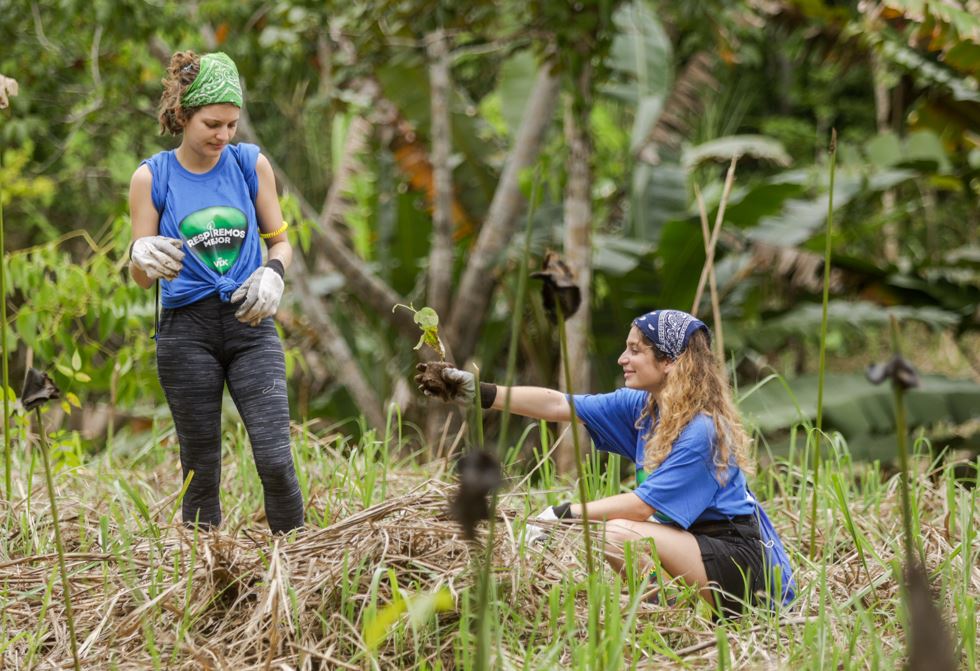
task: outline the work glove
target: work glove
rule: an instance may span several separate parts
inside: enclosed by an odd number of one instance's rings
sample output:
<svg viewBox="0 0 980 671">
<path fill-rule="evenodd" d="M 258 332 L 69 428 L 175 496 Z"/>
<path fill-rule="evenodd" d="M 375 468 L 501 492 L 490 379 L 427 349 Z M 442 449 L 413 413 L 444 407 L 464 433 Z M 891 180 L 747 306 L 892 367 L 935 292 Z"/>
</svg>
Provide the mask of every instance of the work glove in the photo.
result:
<svg viewBox="0 0 980 671">
<path fill-rule="evenodd" d="M 466 406 L 472 404 L 476 391 L 476 380 L 474 374 L 455 368 L 450 364 L 438 362 L 417 364 L 417 369 L 420 373 L 414 377 L 420 392 L 427 396 L 432 397 Z"/>
<path fill-rule="evenodd" d="M 276 312 L 284 290 L 284 281 L 276 271 L 267 265 L 256 269 L 234 293 L 231 298 L 231 303 L 243 302 L 236 312 L 236 317 L 242 322 L 256 327 L 265 317 L 273 316 Z"/>
<path fill-rule="evenodd" d="M 555 506 L 550 506 L 540 513 L 533 519 L 545 521 L 556 521 L 562 519 L 570 519 L 573 517 L 570 509 L 570 503 L 566 503 Z M 530 545 L 542 542 L 548 537 L 551 531 L 532 524 L 526 524 L 524 534 L 525 544 Z"/>
<path fill-rule="evenodd" d="M 182 261 L 185 255 L 182 249 L 182 240 L 158 235 L 139 238 L 134 241 L 130 255 L 132 263 L 151 280 L 161 279 L 172 280 L 176 278 L 182 267 Z"/>
</svg>

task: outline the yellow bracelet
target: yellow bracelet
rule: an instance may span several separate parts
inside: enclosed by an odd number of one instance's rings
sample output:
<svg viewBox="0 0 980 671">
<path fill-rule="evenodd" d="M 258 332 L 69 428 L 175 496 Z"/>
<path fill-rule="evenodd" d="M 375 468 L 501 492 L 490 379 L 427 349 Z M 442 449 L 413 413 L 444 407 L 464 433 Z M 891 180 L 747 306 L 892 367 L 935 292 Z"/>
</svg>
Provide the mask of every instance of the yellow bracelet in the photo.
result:
<svg viewBox="0 0 980 671">
<path fill-rule="evenodd" d="M 277 236 L 285 232 L 288 229 L 289 223 L 284 221 L 281 227 L 272 232 L 268 233 L 260 233 L 259 235 L 261 239 L 269 239 Z"/>
</svg>

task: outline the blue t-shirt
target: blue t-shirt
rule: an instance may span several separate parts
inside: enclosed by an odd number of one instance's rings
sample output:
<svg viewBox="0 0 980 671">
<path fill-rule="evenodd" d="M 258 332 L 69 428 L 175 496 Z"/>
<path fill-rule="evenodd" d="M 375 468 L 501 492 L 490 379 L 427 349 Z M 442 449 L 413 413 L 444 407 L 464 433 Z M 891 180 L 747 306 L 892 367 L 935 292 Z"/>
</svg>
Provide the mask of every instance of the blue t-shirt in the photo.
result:
<svg viewBox="0 0 980 671">
<path fill-rule="evenodd" d="M 772 604 L 789 604 L 795 597 L 796 586 L 788 556 L 779 536 L 761 505 L 756 501 L 749 490 L 743 472 L 733 463 L 729 467 L 725 484 L 719 482 L 712 454 L 716 434 L 713 420 L 705 414 L 698 414 L 680 433 L 667 457 L 650 473 L 638 478 L 639 484 L 633 492 L 654 509 L 658 519 L 675 523 L 686 529 L 700 521 L 720 520 L 740 515 L 756 514 L 771 580 Z M 612 393 L 574 396 L 575 409 L 598 449 L 619 454 L 631 460 L 636 465 L 638 476 L 642 476 L 644 446 L 653 420 L 649 416 L 637 427 L 649 397 L 648 392 L 623 388 Z"/>
<path fill-rule="evenodd" d="M 152 174 L 152 200 L 160 215 L 159 235 L 182 239 L 185 256 L 182 269 L 174 281 L 161 280 L 162 304 L 165 308 L 183 307 L 216 293 L 227 303 L 233 292 L 261 265 L 262 259 L 254 200 L 258 192 L 258 178 L 255 168 L 259 150 L 256 145 L 242 143 L 225 147 L 217 163 L 210 171 L 200 174 L 190 172 L 181 165 L 172 150 L 161 152 L 142 162 L 148 165 Z"/>
<path fill-rule="evenodd" d="M 715 423 L 706 414 L 698 414 L 681 432 L 664 461 L 638 484 L 634 493 L 656 511 L 658 519 L 673 522 L 686 529 L 700 521 L 715 521 L 753 513 L 756 505 L 748 492 L 744 475 L 734 462 L 729 466 L 724 485 L 719 481 L 712 455 L 715 438 Z M 648 416 L 640 427 L 636 426 L 648 401 L 648 392 L 622 388 L 612 393 L 574 396 L 576 413 L 588 430 L 597 448 L 622 455 L 634 463 L 639 471 L 643 466 L 644 447 L 652 420 Z"/>
</svg>

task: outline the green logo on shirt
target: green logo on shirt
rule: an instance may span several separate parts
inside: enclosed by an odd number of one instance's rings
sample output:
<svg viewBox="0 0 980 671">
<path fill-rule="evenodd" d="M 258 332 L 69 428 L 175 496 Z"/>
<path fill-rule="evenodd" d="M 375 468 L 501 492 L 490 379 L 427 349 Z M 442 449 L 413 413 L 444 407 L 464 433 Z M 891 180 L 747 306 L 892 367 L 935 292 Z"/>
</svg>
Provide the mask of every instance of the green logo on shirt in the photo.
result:
<svg viewBox="0 0 980 671">
<path fill-rule="evenodd" d="M 179 227 L 181 235 L 195 257 L 204 264 L 220 274 L 224 274 L 232 268 L 239 255 L 247 230 L 247 222 L 245 214 L 236 208 L 221 206 L 217 206 L 196 211 L 184 218 Z"/>
</svg>

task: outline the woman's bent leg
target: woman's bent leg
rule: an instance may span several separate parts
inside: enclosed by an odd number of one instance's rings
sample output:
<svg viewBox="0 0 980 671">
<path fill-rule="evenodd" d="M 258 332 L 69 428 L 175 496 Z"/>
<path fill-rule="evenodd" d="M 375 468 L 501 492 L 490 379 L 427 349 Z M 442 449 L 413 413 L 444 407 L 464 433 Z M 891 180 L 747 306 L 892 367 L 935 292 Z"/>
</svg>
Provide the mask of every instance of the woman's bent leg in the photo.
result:
<svg viewBox="0 0 980 671">
<path fill-rule="evenodd" d="M 251 442 L 257 470 L 264 489 L 266 515 L 271 529 L 275 534 L 303 526 L 304 505 L 295 472 L 290 446 L 289 415 L 284 356 L 282 346 L 272 320 L 268 318 L 255 328 L 243 324 L 236 328 L 234 336 L 239 345 L 227 369 L 229 391 L 243 419 Z"/>
<path fill-rule="evenodd" d="M 605 526 L 605 542 L 604 551 L 607 559 L 613 568 L 620 572 L 624 570 L 624 549 L 627 542 L 652 539 L 658 557 L 663 568 L 670 576 L 682 579 L 686 584 L 701 587 L 700 594 L 710 601 L 711 590 L 707 589 L 708 579 L 697 540 L 693 534 L 670 525 L 619 519 L 608 520 Z M 652 568 L 651 558 L 644 553 L 640 553 L 638 559 L 644 572 Z M 644 545 L 639 543 L 640 549 Z"/>
</svg>

